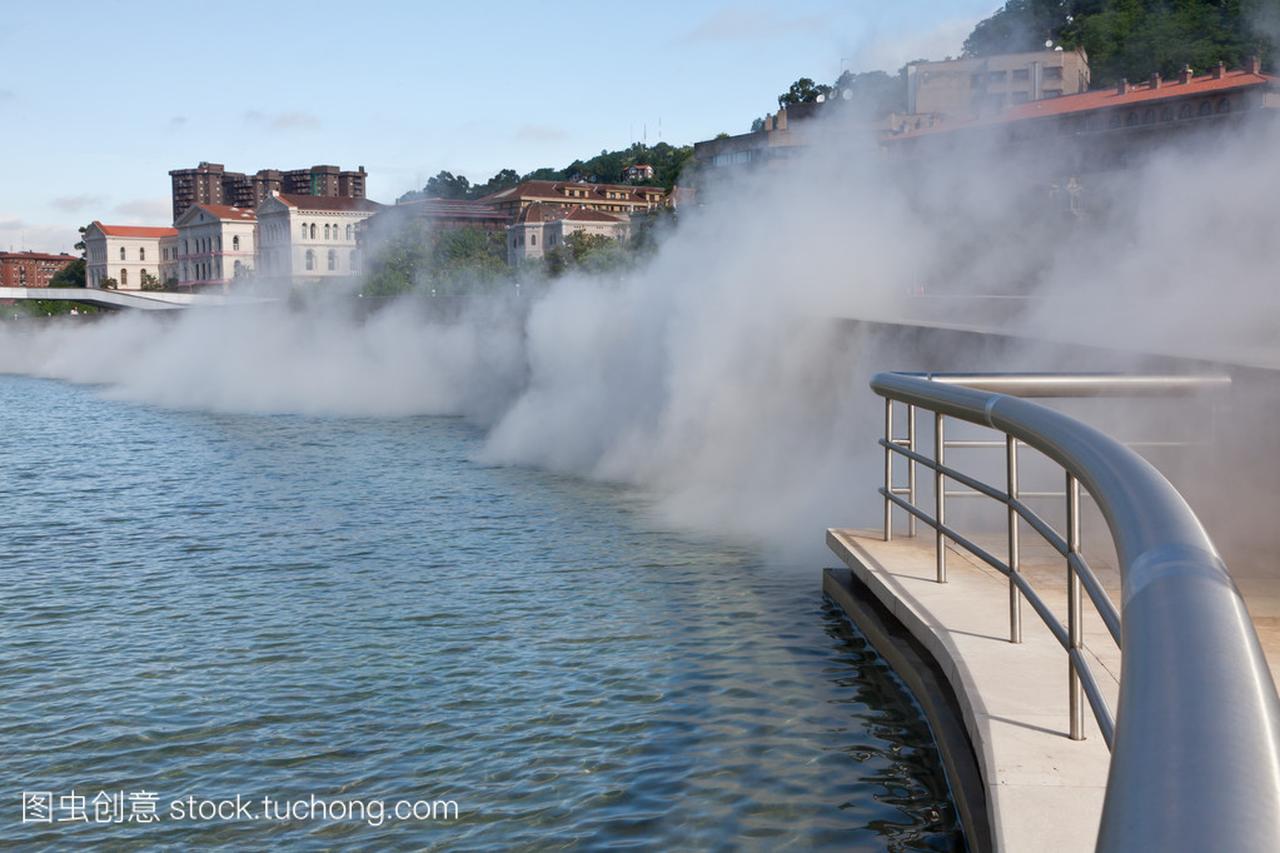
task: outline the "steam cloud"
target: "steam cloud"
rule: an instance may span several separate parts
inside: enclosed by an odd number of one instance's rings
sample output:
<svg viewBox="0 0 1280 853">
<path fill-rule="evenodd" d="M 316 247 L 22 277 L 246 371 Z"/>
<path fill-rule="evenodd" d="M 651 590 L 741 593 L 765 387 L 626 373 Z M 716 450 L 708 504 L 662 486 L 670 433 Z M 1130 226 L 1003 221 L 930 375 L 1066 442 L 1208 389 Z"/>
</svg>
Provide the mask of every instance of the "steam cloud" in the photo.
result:
<svg viewBox="0 0 1280 853">
<path fill-rule="evenodd" d="M 477 301 L 459 320 L 433 320 L 409 299 L 357 320 L 337 302 L 186 312 L 174 319 L 126 313 L 87 325 L 0 326 L 0 370 L 102 385 L 105 395 L 167 406 L 215 411 L 464 416 L 488 428 L 482 459 L 491 463 L 531 465 L 638 486 L 653 494 L 666 522 L 745 536 L 799 558 L 819 553 L 822 527 L 872 521 L 874 471 L 870 460 L 879 413 L 864 379 L 881 369 L 974 369 L 986 366 L 982 353 L 923 352 L 850 325 L 849 317 L 892 321 L 921 316 L 953 323 L 1010 323 L 1027 336 L 1200 357 L 1269 358 L 1279 293 L 1270 280 L 1280 265 L 1280 242 L 1271 235 L 1280 181 L 1275 129 L 1183 144 L 1133 163 L 1122 173 L 1086 176 L 1079 197 L 1084 213 L 1077 220 L 1044 191 L 1042 167 L 1056 156 L 1051 140 L 1026 161 L 996 149 L 967 151 L 910 165 L 883 159 L 854 116 L 826 120 L 805 156 L 710 186 L 645 268 L 613 278 L 565 277 L 529 304 L 503 297 Z M 972 294 L 1034 295 L 1015 316 L 994 315 Z"/>
</svg>

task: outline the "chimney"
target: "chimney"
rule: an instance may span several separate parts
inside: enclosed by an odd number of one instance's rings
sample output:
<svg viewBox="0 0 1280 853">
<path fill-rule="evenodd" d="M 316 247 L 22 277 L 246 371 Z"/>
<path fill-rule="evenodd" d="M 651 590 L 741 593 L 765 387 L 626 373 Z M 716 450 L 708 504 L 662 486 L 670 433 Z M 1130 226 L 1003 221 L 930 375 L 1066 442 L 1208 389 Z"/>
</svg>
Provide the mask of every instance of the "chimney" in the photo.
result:
<svg viewBox="0 0 1280 853">
<path fill-rule="evenodd" d="M 1225 74 L 1226 69 L 1225 67 L 1225 63 L 1220 61 L 1212 70 L 1212 75 L 1213 79 L 1221 79 Z"/>
<path fill-rule="evenodd" d="M 1130 85 L 1127 78 L 1122 78 L 1117 87 L 1117 94 L 1121 96 L 1129 94 Z"/>
<path fill-rule="evenodd" d="M 1248 73 L 1255 75 L 1261 75 L 1261 60 L 1259 56 L 1254 55 L 1248 58 L 1246 66 Z"/>
<path fill-rule="evenodd" d="M 767 114 L 764 119 L 763 124 L 763 130 L 767 132 L 773 130 L 775 121 L 773 114 Z"/>
<path fill-rule="evenodd" d="M 1192 68 L 1188 65 L 1184 64 L 1184 65 L 1179 73 L 1179 83 L 1184 84 L 1190 83 L 1194 75 Z"/>
<path fill-rule="evenodd" d="M 1153 90 L 1159 89 L 1161 85 L 1161 76 L 1157 71 L 1151 74 L 1149 82 L 1149 88 Z"/>
<path fill-rule="evenodd" d="M 781 107 L 776 115 L 775 120 L 775 128 L 780 131 L 787 130 L 787 111 L 785 107 Z"/>
</svg>

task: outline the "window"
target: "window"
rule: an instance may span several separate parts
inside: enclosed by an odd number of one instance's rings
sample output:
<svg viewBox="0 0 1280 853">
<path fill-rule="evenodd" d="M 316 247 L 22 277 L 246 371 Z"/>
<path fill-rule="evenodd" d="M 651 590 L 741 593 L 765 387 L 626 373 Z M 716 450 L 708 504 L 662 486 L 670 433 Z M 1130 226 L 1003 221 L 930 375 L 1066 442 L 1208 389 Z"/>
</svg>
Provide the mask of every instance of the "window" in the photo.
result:
<svg viewBox="0 0 1280 853">
<path fill-rule="evenodd" d="M 314 250 L 308 249 L 305 255 L 305 269 L 309 271 L 313 270 L 315 261 L 314 256 Z"/>
<path fill-rule="evenodd" d="M 190 249 L 188 240 L 184 238 L 183 246 L 184 250 L 184 254 L 190 254 Z"/>
<path fill-rule="evenodd" d="M 232 243 L 233 251 L 238 252 L 240 249 L 240 239 L 238 235 L 234 235 Z"/>
<path fill-rule="evenodd" d="M 1194 107 L 1188 103 L 1182 105 L 1179 110 L 1178 117 L 1180 119 L 1187 119 L 1193 117 L 1194 113 Z"/>
<path fill-rule="evenodd" d="M 349 269 L 354 272 L 358 269 L 357 252 L 353 250 L 349 252 Z"/>
<path fill-rule="evenodd" d="M 310 223 L 310 239 L 317 239 L 317 227 L 315 223 Z"/>
<path fill-rule="evenodd" d="M 1132 111 L 1127 114 L 1125 121 L 1126 126 L 1134 126 L 1138 124 L 1139 118 L 1137 111 Z"/>
<path fill-rule="evenodd" d="M 1002 71 L 993 71 L 989 73 L 989 81 L 997 83 L 1001 83 L 1005 82 L 1007 75 L 1005 71 L 1001 70 Z"/>
<path fill-rule="evenodd" d="M 1019 69 L 1014 69 L 1011 73 L 1011 80 L 1016 81 L 1025 82 L 1029 80 L 1029 69 L 1023 68 Z"/>
<path fill-rule="evenodd" d="M 1212 114 L 1213 108 L 1211 103 L 1207 100 L 1201 102 L 1198 112 L 1199 116 L 1207 116 Z"/>
<path fill-rule="evenodd" d="M 120 260 L 122 261 L 126 260 L 126 249 L 122 246 L 119 251 Z"/>
<path fill-rule="evenodd" d="M 1172 121 L 1174 117 L 1172 107 L 1166 106 L 1161 110 L 1160 119 L 1163 122 Z"/>
<path fill-rule="evenodd" d="M 346 229 L 346 238 L 349 242 L 353 237 L 353 227 L 351 224 L 347 224 Z"/>
<path fill-rule="evenodd" d="M 1220 114 L 1225 114 L 1230 112 L 1231 107 L 1229 99 L 1224 97 L 1217 101 L 1216 112 Z"/>
<path fill-rule="evenodd" d="M 1144 111 L 1142 121 L 1143 124 L 1151 124 L 1155 122 L 1156 114 L 1154 109 L 1150 108 Z"/>
<path fill-rule="evenodd" d="M 302 223 L 301 228 L 301 236 L 304 240 L 308 235 L 308 227 L 306 223 Z"/>
<path fill-rule="evenodd" d="M 530 246 L 537 246 L 537 234 L 535 233 L 530 235 Z"/>
<path fill-rule="evenodd" d="M 119 283 L 121 287 L 127 287 L 128 283 L 128 270 L 125 268 L 121 268 L 120 275 Z M 123 252 L 123 247 L 121 251 Z"/>
<path fill-rule="evenodd" d="M 327 224 L 325 224 L 323 230 L 323 237 L 326 241 L 330 239 L 330 226 Z"/>
<path fill-rule="evenodd" d="M 1060 65 L 1056 67 L 1045 67 L 1043 70 L 1043 79 L 1048 80 L 1063 80 L 1063 69 Z"/>
<path fill-rule="evenodd" d="M 140 247 L 139 252 L 139 261 L 145 261 L 145 247 Z"/>
<path fill-rule="evenodd" d="M 331 249 L 327 253 L 327 265 L 328 271 L 335 271 L 337 267 L 337 254 L 335 250 Z"/>
</svg>

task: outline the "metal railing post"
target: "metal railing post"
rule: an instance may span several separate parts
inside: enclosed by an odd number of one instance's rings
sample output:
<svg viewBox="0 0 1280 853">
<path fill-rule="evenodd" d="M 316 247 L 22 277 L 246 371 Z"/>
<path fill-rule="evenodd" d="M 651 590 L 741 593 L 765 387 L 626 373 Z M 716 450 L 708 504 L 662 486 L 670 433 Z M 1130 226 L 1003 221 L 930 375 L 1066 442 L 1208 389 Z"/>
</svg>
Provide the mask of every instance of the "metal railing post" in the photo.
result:
<svg viewBox="0 0 1280 853">
<path fill-rule="evenodd" d="M 907 404 L 907 419 L 908 423 L 907 444 L 909 450 L 913 453 L 917 451 L 916 410 L 915 405 Z M 916 506 L 917 498 L 917 464 L 914 459 L 908 458 L 908 499 L 912 506 Z M 913 515 L 908 513 L 908 533 L 909 537 L 915 537 L 917 532 L 917 518 Z"/>
<path fill-rule="evenodd" d="M 1019 496 L 1018 472 L 1017 441 L 1013 435 L 1006 435 L 1007 491 L 1010 501 L 1007 510 L 1008 540 L 1009 598 L 1010 643 L 1022 643 L 1021 595 L 1013 576 L 1019 571 L 1020 553 L 1019 530 L 1019 517 L 1013 503 Z"/>
<path fill-rule="evenodd" d="M 941 470 L 945 457 L 944 416 L 940 413 L 935 413 L 934 421 L 935 443 L 935 460 L 937 464 L 934 477 L 935 495 L 935 513 L 936 579 L 938 583 L 946 583 L 946 561 L 945 540 L 942 528 L 945 522 L 945 489 L 944 476 Z"/>
<path fill-rule="evenodd" d="M 1068 659 L 1069 681 L 1069 709 L 1070 739 L 1083 741 L 1083 695 L 1081 679 L 1070 652 L 1075 652 L 1082 649 L 1082 620 L 1081 582 L 1068 556 L 1079 553 L 1080 547 L 1079 481 L 1069 471 L 1066 475 L 1067 510 L 1067 545 L 1068 551 L 1067 592 L 1069 652 Z"/>
<path fill-rule="evenodd" d="M 887 542 L 892 540 L 892 510 L 893 504 L 891 498 L 893 491 L 892 465 L 893 461 L 893 402 L 891 398 L 885 397 L 885 440 L 886 444 L 884 452 L 884 487 L 885 491 L 883 527 L 883 539 Z"/>
</svg>

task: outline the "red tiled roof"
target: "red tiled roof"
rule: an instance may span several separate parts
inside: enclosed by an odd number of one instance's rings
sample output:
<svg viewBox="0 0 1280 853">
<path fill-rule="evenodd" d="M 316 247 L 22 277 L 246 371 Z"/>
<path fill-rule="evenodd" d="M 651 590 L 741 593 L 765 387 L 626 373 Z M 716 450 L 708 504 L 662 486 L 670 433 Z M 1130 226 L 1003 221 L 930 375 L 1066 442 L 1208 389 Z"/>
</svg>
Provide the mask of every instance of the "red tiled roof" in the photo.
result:
<svg viewBox="0 0 1280 853">
<path fill-rule="evenodd" d="M 106 225 L 97 220 L 93 222 L 106 236 L 141 238 L 156 238 L 177 236 L 176 228 L 168 227 L 128 226 Z"/>
<path fill-rule="evenodd" d="M 22 251 L 20 252 L 0 252 L 0 260 L 35 260 L 58 261 L 72 261 L 77 257 L 66 253 L 57 254 L 43 253 L 31 251 Z"/>
<path fill-rule="evenodd" d="M 572 221 L 587 221 L 617 223 L 624 221 L 622 217 L 617 216 L 601 211 L 583 208 L 575 208 L 562 218 Z"/>
<path fill-rule="evenodd" d="M 644 192 L 665 194 L 665 190 L 659 187 L 638 187 L 630 185 L 600 184 L 560 181 L 530 180 L 484 197 L 479 201 L 495 203 L 522 198 L 535 198 L 551 200 L 566 200 L 627 201 L 638 203 L 647 203 Z M 566 194 L 566 190 L 587 191 L 587 196 L 574 197 Z M 619 199 L 608 199 L 607 192 L 623 193 L 623 197 Z"/>
<path fill-rule="evenodd" d="M 406 202 L 385 209 L 390 210 L 400 210 L 424 217 L 437 217 L 487 219 L 507 219 L 507 214 L 493 205 L 474 200 L 429 198 Z"/>
<path fill-rule="evenodd" d="M 300 209 L 339 212 L 375 212 L 384 206 L 363 198 L 299 195 L 280 193 L 276 197 L 291 207 Z"/>
<path fill-rule="evenodd" d="M 256 213 L 252 209 L 213 204 L 200 203 L 192 206 L 200 208 L 221 220 L 244 221 L 256 221 Z"/>
<path fill-rule="evenodd" d="M 1274 83 L 1278 78 L 1264 74 L 1255 74 L 1247 70 L 1230 71 L 1219 77 L 1204 75 L 1194 77 L 1185 84 L 1176 80 L 1162 80 L 1158 87 L 1153 88 L 1150 83 L 1131 85 L 1127 94 L 1120 95 L 1117 87 L 1027 102 L 1013 107 L 999 114 L 979 119 L 940 122 L 932 126 L 888 137 L 889 140 L 924 136 L 967 128 L 1006 124 L 1010 122 L 1155 102 Z"/>
</svg>

